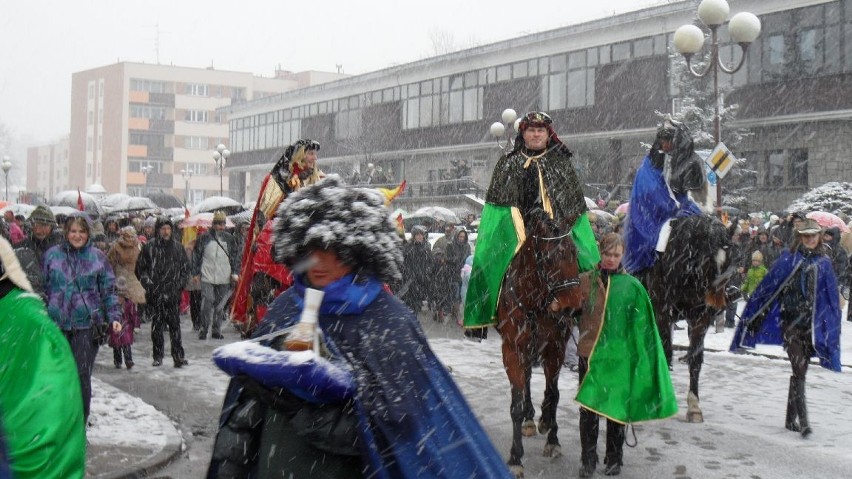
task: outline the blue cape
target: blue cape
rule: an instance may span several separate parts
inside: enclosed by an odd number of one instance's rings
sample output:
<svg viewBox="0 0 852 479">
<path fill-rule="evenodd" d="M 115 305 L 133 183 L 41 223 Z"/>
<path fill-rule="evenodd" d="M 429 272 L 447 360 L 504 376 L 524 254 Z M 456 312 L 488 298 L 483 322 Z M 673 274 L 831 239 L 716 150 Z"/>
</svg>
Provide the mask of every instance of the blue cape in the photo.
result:
<svg viewBox="0 0 852 479">
<path fill-rule="evenodd" d="M 437 477 L 510 477 L 509 471 L 445 367 L 433 353 L 415 315 L 400 301 L 383 290 L 380 282 L 373 278 L 357 278 L 350 275 L 326 287 L 318 323 L 334 361 L 342 358 L 346 361 L 357 386 L 355 401 L 360 423 L 359 432 L 366 477 L 379 478 Z M 299 319 L 305 286 L 297 276 L 294 286 L 275 299 L 255 335 L 259 336 L 291 325 Z"/>
<path fill-rule="evenodd" d="M 819 363 L 824 368 L 839 372 L 841 368 L 840 355 L 840 328 L 841 315 L 837 282 L 829 259 L 822 255 L 805 258 L 798 252 L 784 251 L 772 266 L 750 298 L 735 331 L 730 351 L 735 352 L 741 348 L 754 348 L 756 344 L 783 344 L 783 332 L 780 321 L 780 301 L 774 295 L 792 273 L 797 264 L 803 261 L 802 268 L 814 265 L 817 269 L 817 292 L 814 304 L 814 313 L 812 318 L 814 353 L 819 359 Z M 755 335 L 746 330 L 746 325 L 765 308 L 769 312 Z"/>
<path fill-rule="evenodd" d="M 701 210 L 685 193 L 672 196 L 661 171 L 652 165 L 650 156 L 648 154 L 637 172 L 633 185 L 629 202 L 629 210 L 625 232 L 625 249 L 623 263 L 626 270 L 632 274 L 652 266 L 656 259 L 656 245 L 661 228 L 667 220 L 676 217 L 702 214 Z"/>
</svg>

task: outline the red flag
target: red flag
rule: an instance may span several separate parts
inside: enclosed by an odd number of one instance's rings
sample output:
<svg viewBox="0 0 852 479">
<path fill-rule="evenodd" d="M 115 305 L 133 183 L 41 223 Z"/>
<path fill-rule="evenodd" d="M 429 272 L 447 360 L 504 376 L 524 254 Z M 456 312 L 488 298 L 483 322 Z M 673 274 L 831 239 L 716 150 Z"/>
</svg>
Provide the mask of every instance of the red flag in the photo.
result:
<svg viewBox="0 0 852 479">
<path fill-rule="evenodd" d="M 78 187 L 78 193 L 77 206 L 79 211 L 85 211 L 84 205 L 81 193 Z"/>
<path fill-rule="evenodd" d="M 191 215 L 189 209 L 188 211 L 188 207 L 185 206 L 185 210 L 184 215 L 185 213 L 185 218 L 189 218 Z"/>
</svg>

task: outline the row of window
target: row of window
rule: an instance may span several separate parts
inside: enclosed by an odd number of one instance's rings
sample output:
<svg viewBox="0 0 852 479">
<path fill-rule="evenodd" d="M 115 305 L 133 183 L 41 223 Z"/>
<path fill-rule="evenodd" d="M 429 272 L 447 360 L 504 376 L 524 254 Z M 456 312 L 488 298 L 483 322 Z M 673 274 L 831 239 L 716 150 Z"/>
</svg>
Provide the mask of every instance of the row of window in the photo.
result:
<svg viewBox="0 0 852 479">
<path fill-rule="evenodd" d="M 808 168 L 809 162 L 807 149 L 788 149 L 757 152 L 744 152 L 739 155 L 747 161 L 743 171 L 756 171 L 760 173 L 760 178 L 753 176 L 745 177 L 743 186 L 771 188 L 776 187 L 808 187 Z"/>
</svg>

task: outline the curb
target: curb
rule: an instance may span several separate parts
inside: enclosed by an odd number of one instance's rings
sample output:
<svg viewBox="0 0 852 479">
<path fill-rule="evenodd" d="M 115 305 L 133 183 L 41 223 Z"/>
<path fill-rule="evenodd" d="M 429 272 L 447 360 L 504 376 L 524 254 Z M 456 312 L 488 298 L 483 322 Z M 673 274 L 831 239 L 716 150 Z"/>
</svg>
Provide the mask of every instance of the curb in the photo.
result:
<svg viewBox="0 0 852 479">
<path fill-rule="evenodd" d="M 154 456 L 139 463 L 133 464 L 122 470 L 91 476 L 94 479 L 136 479 L 149 477 L 155 472 L 161 469 L 167 465 L 182 452 L 183 440 L 176 428 L 172 428 L 167 434 L 167 441 L 163 448 Z"/>
</svg>

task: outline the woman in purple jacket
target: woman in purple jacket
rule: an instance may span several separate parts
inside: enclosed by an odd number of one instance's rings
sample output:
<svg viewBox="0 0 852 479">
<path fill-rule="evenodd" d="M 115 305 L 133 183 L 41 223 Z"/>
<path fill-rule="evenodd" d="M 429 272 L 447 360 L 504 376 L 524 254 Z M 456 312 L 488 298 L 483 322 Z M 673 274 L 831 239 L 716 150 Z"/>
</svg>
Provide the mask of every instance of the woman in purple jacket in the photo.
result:
<svg viewBox="0 0 852 479">
<path fill-rule="evenodd" d="M 122 311 L 115 289 L 115 276 L 103 252 L 91 245 L 90 238 L 91 225 L 85 214 L 73 214 L 64 223 L 65 242 L 46 251 L 44 261 L 44 275 L 48 314 L 63 332 L 69 343 L 77 365 L 83 399 L 84 417 L 88 420 L 91 397 L 91 378 L 94 361 L 100 344 L 106 340 L 107 327 L 111 327 L 116 332 L 120 331 Z"/>
</svg>

